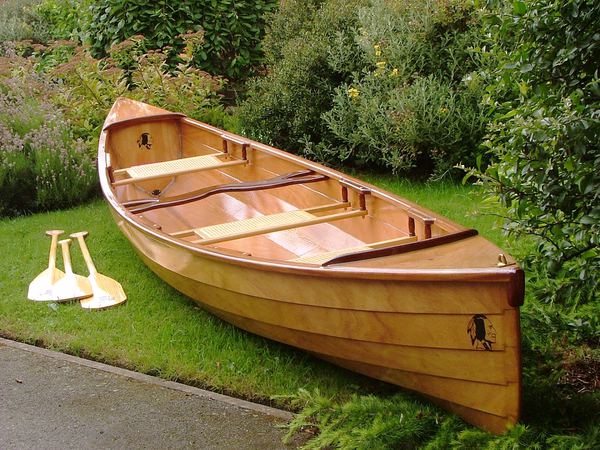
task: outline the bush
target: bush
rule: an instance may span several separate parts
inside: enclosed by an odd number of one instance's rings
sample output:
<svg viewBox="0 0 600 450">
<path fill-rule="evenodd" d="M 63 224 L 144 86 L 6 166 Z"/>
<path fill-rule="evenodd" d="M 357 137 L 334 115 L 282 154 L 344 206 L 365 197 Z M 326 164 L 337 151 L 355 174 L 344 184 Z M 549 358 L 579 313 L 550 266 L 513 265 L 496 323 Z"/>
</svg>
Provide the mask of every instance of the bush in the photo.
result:
<svg viewBox="0 0 600 450">
<path fill-rule="evenodd" d="M 91 7 L 92 16 L 89 26 L 89 33 L 94 57 L 105 57 L 110 47 L 134 35 L 142 34 L 145 38 L 149 49 L 160 49 L 167 45 L 175 48 L 174 56 L 184 48 L 183 40 L 179 36 L 189 31 L 203 30 L 206 38 L 194 55 L 194 65 L 213 74 L 224 75 L 233 78 L 245 78 L 262 59 L 262 53 L 260 43 L 264 33 L 264 15 L 275 7 L 276 0 L 259 0 L 254 2 L 225 0 L 219 2 L 206 0 L 189 0 L 178 2 L 163 1 L 149 2 L 145 0 L 100 0 L 93 3 Z"/>
<path fill-rule="evenodd" d="M 495 82 L 490 89 L 490 102 L 496 109 L 486 145 L 499 160 L 484 175 L 509 211 L 508 231 L 536 236 L 539 244 L 537 253 L 531 258 L 537 268 L 539 293 L 547 300 L 574 304 L 598 299 L 598 275 L 600 267 L 600 85 L 597 66 L 600 56 L 597 26 L 600 21 L 600 3 L 590 0 L 556 2 L 549 0 L 534 0 L 527 3 L 517 1 L 510 12 L 490 17 L 490 36 L 500 44 L 494 47 L 492 55 L 500 61 L 500 69 L 494 73 Z"/>
<path fill-rule="evenodd" d="M 6 0 L 1 2 L 0 11 L 0 42 L 30 39 L 38 41 L 44 41 L 47 37 L 47 28 L 37 23 L 37 14 L 35 9 L 40 0 Z"/>
<path fill-rule="evenodd" d="M 66 207 L 85 201 L 94 193 L 96 182 L 96 169 L 86 145 L 81 139 L 74 139 L 67 121 L 53 105 L 41 99 L 54 88 L 34 76 L 22 76 L 0 80 L 0 190 L 3 194 L 0 198 L 0 216 L 9 216 Z"/>
<path fill-rule="evenodd" d="M 300 151 L 305 142 L 319 142 L 330 134 L 320 116 L 331 108 L 334 89 L 351 76 L 346 67 L 339 69 L 329 64 L 331 44 L 334 40 L 352 41 L 352 29 L 357 23 L 357 9 L 367 1 L 355 0 L 349 1 L 337 0 L 304 2 L 300 0 L 285 1 L 278 13 L 272 16 L 269 31 L 265 39 L 265 54 L 268 71 L 266 76 L 255 80 L 249 85 L 247 100 L 241 104 L 239 112 L 245 133 L 256 139 L 293 151 Z"/>
<path fill-rule="evenodd" d="M 96 191 L 96 172 L 93 166 L 101 127 L 111 106 L 119 96 L 125 96 L 171 110 L 183 112 L 194 118 L 211 117 L 235 125 L 219 105 L 217 92 L 221 86 L 221 81 L 183 62 L 175 68 L 169 68 L 166 63 L 167 55 L 159 51 L 140 52 L 136 41 L 125 42 L 114 50 L 114 56 L 130 60 L 137 69 L 130 73 L 118 67 L 113 59 L 96 60 L 84 49 L 67 40 L 44 45 L 24 41 L 12 46 L 6 45 L 6 56 L 0 58 L 0 183 L 3 195 L 0 201 L 0 215 L 12 215 L 71 206 L 87 199 Z M 190 39 L 187 51 L 192 52 L 199 41 L 197 36 L 184 36 L 185 40 Z"/>
<path fill-rule="evenodd" d="M 84 48 L 69 41 L 58 41 L 45 45 L 20 42 L 10 58 L 4 58 L 8 66 L 25 68 L 24 73 L 30 72 L 39 74 L 40 79 L 53 80 L 45 82 L 50 88 L 43 96 L 63 112 L 69 120 L 73 136 L 87 141 L 94 154 L 101 127 L 111 106 L 118 97 L 125 96 L 171 110 L 183 112 L 194 118 L 204 117 L 208 110 L 218 107 L 220 98 L 216 93 L 221 89 L 222 81 L 184 63 L 172 69 L 166 63 L 167 55 L 160 51 L 143 52 L 143 37 L 125 41 L 112 49 L 112 58 L 97 60 Z M 118 67 L 126 62 L 136 69 L 128 70 Z M 216 111 L 214 116 L 224 120 L 225 111 L 218 115 Z M 190 44 L 190 51 L 194 50 L 194 44 Z M 27 59 L 16 54 L 28 55 Z"/>
<path fill-rule="evenodd" d="M 47 30 L 50 39 L 67 39 L 82 43 L 86 41 L 88 24 L 91 22 L 90 7 L 94 2 L 92 0 L 42 0 L 40 4 L 36 7 L 36 12 L 39 17 L 38 22 L 42 23 Z"/>
<path fill-rule="evenodd" d="M 221 87 L 221 81 L 200 70 L 182 64 L 173 70 L 169 70 L 165 61 L 167 56 L 158 50 L 134 56 L 137 69 L 133 74 L 130 85 L 125 71 L 103 60 L 96 60 L 85 50 L 78 48 L 77 53 L 69 62 L 58 66 L 52 71 L 52 75 L 62 81 L 64 87 L 59 95 L 55 97 L 54 102 L 67 112 L 72 121 L 77 136 L 94 140 L 98 138 L 101 127 L 111 106 L 118 97 L 125 96 L 173 111 L 182 112 L 194 118 L 199 118 L 209 109 L 217 105 L 219 98 L 216 93 Z"/>
<path fill-rule="evenodd" d="M 477 72 L 483 65 L 479 55 L 471 50 L 480 42 L 480 26 L 473 7 L 461 1 L 393 2 L 344 2 L 329 0 L 317 6 L 303 2 L 287 2 L 271 22 L 272 27 L 265 41 L 269 74 L 251 85 L 248 100 L 242 105 L 241 116 L 248 134 L 295 151 L 301 151 L 329 163 L 344 162 L 403 170 L 419 165 L 421 170 L 442 172 L 460 161 L 475 161 L 478 144 L 484 132 L 487 118 L 481 102 L 485 89 Z"/>
<path fill-rule="evenodd" d="M 342 159 L 349 157 L 360 163 L 390 167 L 393 171 L 409 169 L 419 165 L 419 169 L 434 170 L 440 173 L 451 168 L 458 162 L 475 160 L 478 145 L 485 129 L 486 118 L 481 103 L 483 86 L 475 72 L 481 65 L 468 48 L 477 45 L 479 29 L 474 18 L 474 11 L 463 2 L 435 1 L 396 4 L 379 0 L 360 11 L 360 30 L 355 38 L 361 47 L 364 63 L 363 70 L 353 74 L 351 83 L 342 85 L 336 89 L 333 108 L 322 116 L 329 129 L 350 151 L 340 154 Z M 338 65 L 344 64 L 344 60 L 334 61 Z"/>
</svg>

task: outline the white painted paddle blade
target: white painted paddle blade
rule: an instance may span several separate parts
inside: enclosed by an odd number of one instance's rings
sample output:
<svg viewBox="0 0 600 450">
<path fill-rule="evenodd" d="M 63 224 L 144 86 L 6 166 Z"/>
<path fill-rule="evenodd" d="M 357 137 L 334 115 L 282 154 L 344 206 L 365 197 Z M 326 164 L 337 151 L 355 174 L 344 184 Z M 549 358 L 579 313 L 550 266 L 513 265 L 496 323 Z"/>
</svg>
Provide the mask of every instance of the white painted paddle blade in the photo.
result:
<svg viewBox="0 0 600 450">
<path fill-rule="evenodd" d="M 55 283 L 57 282 L 65 276 L 64 272 L 56 268 L 52 269 L 48 268 L 41 273 L 30 283 L 27 296 L 29 300 L 36 301 L 57 301 L 58 297 L 55 291 Z"/>
<path fill-rule="evenodd" d="M 51 243 L 50 247 L 48 268 L 42 272 L 30 283 L 28 291 L 28 299 L 35 301 L 58 301 L 58 295 L 55 290 L 56 283 L 65 276 L 64 272 L 56 268 L 56 250 L 59 236 L 65 232 L 62 230 L 46 230 L 46 235 L 51 237 Z"/>
<path fill-rule="evenodd" d="M 71 243 L 71 239 L 66 239 L 58 242 L 61 247 L 65 271 L 65 276 L 60 279 L 54 286 L 54 292 L 58 297 L 56 301 L 62 301 L 77 300 L 88 297 L 92 295 L 92 291 L 90 283 L 87 278 L 80 275 L 75 274 L 72 269 L 70 253 L 69 247 Z"/>
<path fill-rule="evenodd" d="M 77 300 L 92 296 L 93 292 L 89 280 L 83 276 L 71 273 L 68 273 L 55 284 L 54 291 L 57 297 L 55 301 L 64 301 Z"/>
<path fill-rule="evenodd" d="M 93 273 L 88 278 L 92 287 L 93 295 L 92 297 L 80 300 L 81 308 L 90 309 L 104 309 L 119 305 L 125 302 L 127 298 L 120 283 L 108 277 L 98 273 Z"/>
</svg>

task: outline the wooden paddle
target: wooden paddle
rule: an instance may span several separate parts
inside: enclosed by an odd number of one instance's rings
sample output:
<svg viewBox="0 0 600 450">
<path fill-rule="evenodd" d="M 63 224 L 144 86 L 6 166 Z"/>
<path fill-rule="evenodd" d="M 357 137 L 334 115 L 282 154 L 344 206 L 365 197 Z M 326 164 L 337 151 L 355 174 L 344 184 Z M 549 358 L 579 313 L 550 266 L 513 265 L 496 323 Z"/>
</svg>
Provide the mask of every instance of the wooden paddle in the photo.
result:
<svg viewBox="0 0 600 450">
<path fill-rule="evenodd" d="M 87 278 L 73 273 L 71 263 L 69 247 L 71 243 L 71 239 L 66 239 L 58 242 L 61 246 L 65 271 L 65 276 L 56 283 L 54 291 L 57 297 L 57 301 L 61 301 L 76 300 L 92 296 L 92 289 L 90 283 Z"/>
<path fill-rule="evenodd" d="M 64 277 L 65 273 L 56 268 L 56 249 L 59 235 L 65 232 L 61 230 L 50 230 L 45 233 L 52 238 L 49 256 L 48 268 L 42 272 L 30 283 L 28 293 L 28 299 L 35 301 L 56 301 L 57 297 L 54 292 L 54 288 L 57 281 Z"/>
<path fill-rule="evenodd" d="M 85 261 L 89 271 L 88 279 L 92 288 L 93 296 L 85 299 L 81 299 L 80 303 L 83 308 L 90 309 L 104 309 L 118 305 L 126 301 L 127 298 L 120 283 L 108 277 L 98 273 L 92 259 L 86 244 L 85 239 L 88 234 L 87 230 L 69 235 L 72 238 L 76 238 L 80 247 Z"/>
</svg>

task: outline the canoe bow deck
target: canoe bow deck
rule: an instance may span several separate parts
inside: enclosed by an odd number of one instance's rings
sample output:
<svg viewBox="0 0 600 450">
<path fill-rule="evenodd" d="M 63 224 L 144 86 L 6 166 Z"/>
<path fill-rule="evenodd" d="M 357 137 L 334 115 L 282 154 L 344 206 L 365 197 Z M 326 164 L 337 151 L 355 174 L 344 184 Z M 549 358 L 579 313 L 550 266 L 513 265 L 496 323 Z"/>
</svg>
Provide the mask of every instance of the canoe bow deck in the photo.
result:
<svg viewBox="0 0 600 450">
<path fill-rule="evenodd" d="M 476 426 L 499 434 L 519 418 L 521 381 L 519 307 L 523 302 L 524 274 L 511 257 L 472 231 L 406 200 L 321 165 L 153 106 L 122 98 L 113 105 L 100 137 L 98 164 L 102 189 L 117 223 L 146 264 L 164 280 L 218 316 L 243 329 L 311 352 L 322 358 L 349 369 L 422 393 Z"/>
</svg>

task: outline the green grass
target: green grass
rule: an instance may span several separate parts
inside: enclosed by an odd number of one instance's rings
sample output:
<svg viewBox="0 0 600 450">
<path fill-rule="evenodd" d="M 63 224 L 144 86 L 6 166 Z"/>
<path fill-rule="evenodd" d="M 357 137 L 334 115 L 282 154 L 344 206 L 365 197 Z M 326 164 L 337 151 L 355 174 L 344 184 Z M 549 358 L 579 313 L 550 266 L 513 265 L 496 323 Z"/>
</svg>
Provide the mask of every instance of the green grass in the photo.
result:
<svg viewBox="0 0 600 450">
<path fill-rule="evenodd" d="M 3 275 L 0 287 L 0 332 L 9 337 L 170 379 L 231 393 L 237 396 L 265 401 L 274 395 L 288 395 L 296 393 L 299 388 L 318 389 L 325 395 L 341 399 L 357 391 L 375 392 L 386 389 L 383 384 L 332 366 L 301 352 L 243 332 L 215 318 L 202 310 L 158 278 L 141 262 L 126 239 L 122 236 L 102 200 L 74 209 L 0 221 L 0 234 L 5 257 L 0 264 Z M 43 232 L 51 227 L 70 231 L 89 230 L 88 244 L 100 272 L 121 282 L 129 298 L 125 306 L 101 312 L 84 311 L 75 304 L 34 303 L 26 300 L 28 283 L 46 266 L 49 238 Z M 385 178 L 381 185 L 447 214 L 452 218 L 475 228 L 494 240 L 502 240 L 493 226 L 494 219 L 476 214 L 476 205 L 480 203 L 481 193 L 472 188 L 444 184 L 416 186 L 408 183 L 393 183 Z M 87 273 L 76 243 L 72 248 L 74 269 L 78 273 Z M 285 405 L 285 400 L 278 400 L 276 404 Z"/>
<path fill-rule="evenodd" d="M 319 388 L 328 393 L 347 394 L 365 385 L 369 391 L 379 389 L 377 383 L 317 360 L 304 353 L 243 332 L 206 313 L 154 275 L 139 259 L 128 242 L 120 233 L 103 202 L 97 201 L 83 207 L 0 222 L 1 247 L 5 255 L 0 264 L 2 275 L 0 287 L 0 331 L 4 336 L 174 380 L 233 394 L 241 397 L 266 401 L 273 395 L 294 393 L 299 387 Z M 71 232 L 89 230 L 88 245 L 99 272 L 118 280 L 124 288 L 129 300 L 124 306 L 100 312 L 83 310 L 76 304 L 53 304 L 29 302 L 26 298 L 28 284 L 46 265 L 50 239 L 44 236 L 44 231 L 53 228 Z M 76 243 L 71 249 L 75 273 L 88 274 Z"/>
<path fill-rule="evenodd" d="M 579 395 L 572 389 L 556 388 L 561 372 L 561 353 L 555 350 L 569 319 L 558 310 L 530 298 L 523 311 L 525 407 L 524 415 L 527 425 L 520 425 L 499 439 L 466 425 L 456 418 L 411 395 L 390 386 L 319 361 L 308 354 L 239 330 L 206 313 L 154 275 L 140 260 L 114 223 L 105 204 L 100 200 L 69 210 L 0 221 L 0 243 L 5 256 L 0 261 L 0 332 L 3 336 L 244 398 L 302 411 L 291 430 L 317 423 L 322 434 L 309 445 L 343 447 L 351 441 L 364 448 L 397 446 L 399 442 L 412 446 L 427 445 L 431 448 L 518 448 L 530 445 L 561 448 L 590 448 L 600 431 L 593 414 L 600 413 L 598 394 Z M 100 312 L 82 310 L 77 304 L 34 303 L 26 300 L 28 283 L 46 266 L 49 241 L 43 232 L 53 227 L 70 232 L 89 230 L 88 245 L 99 271 L 122 282 L 129 301 L 121 307 Z M 518 247 L 502 235 L 493 205 L 485 206 L 483 191 L 477 188 L 444 182 L 419 184 L 388 176 L 363 175 L 361 177 L 444 215 L 461 224 L 478 229 L 481 234 L 509 251 Z M 86 270 L 78 248 L 74 244 L 72 252 L 75 271 L 84 274 Z M 597 350 L 588 351 L 583 347 L 578 350 L 586 358 L 599 359 Z"/>
</svg>

